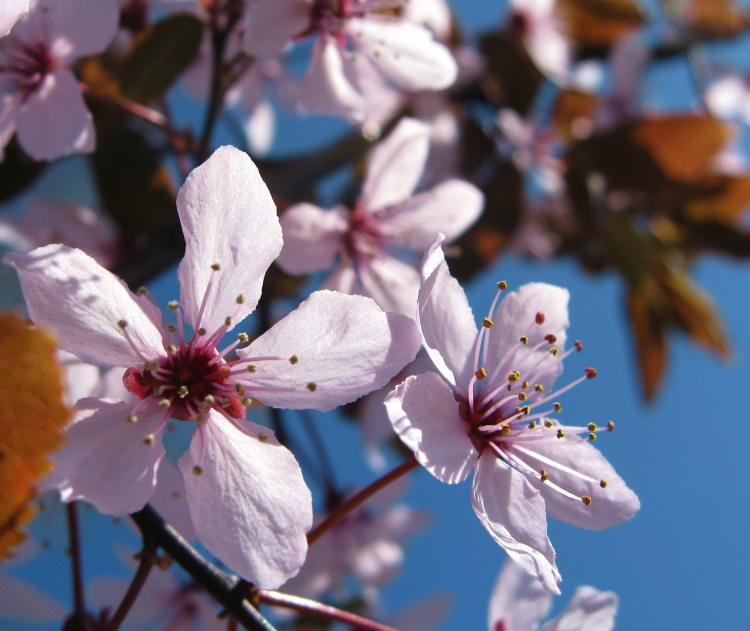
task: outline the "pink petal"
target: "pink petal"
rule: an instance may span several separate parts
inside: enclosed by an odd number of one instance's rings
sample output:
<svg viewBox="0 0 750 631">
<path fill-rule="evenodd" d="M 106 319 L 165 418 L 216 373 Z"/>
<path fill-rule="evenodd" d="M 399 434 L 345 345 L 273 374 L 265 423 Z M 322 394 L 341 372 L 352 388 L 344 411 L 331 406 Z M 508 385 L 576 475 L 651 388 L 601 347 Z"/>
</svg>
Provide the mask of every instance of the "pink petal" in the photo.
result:
<svg viewBox="0 0 750 631">
<path fill-rule="evenodd" d="M 4 150 L 7 144 L 15 132 L 19 112 L 21 104 L 21 96 L 17 93 L 9 93 L 11 94 L 0 95 L 0 160 L 4 155 Z"/>
<path fill-rule="evenodd" d="M 260 296 L 264 275 L 271 263 L 278 255 L 282 246 L 281 230 L 272 198 L 255 165 L 247 154 L 230 146 L 218 148 L 209 159 L 190 173 L 177 195 L 177 207 L 186 241 L 186 253 L 178 268 L 182 306 L 190 323 L 212 331 L 221 326 L 229 316 L 235 325 L 254 310 Z M 198 318 L 201 304 L 210 284 L 210 290 L 200 324 Z M 211 269 L 216 263 L 220 266 L 219 272 Z M 237 301 L 241 294 L 242 305 Z"/>
<path fill-rule="evenodd" d="M 422 268 L 422 284 L 419 294 L 418 322 L 424 337 L 425 348 L 433 362 L 443 376 L 461 392 L 465 391 L 473 370 L 472 365 L 472 356 L 475 340 L 478 333 L 473 314 L 465 294 L 458 282 L 451 276 L 441 246 L 442 236 L 426 254 Z"/>
<path fill-rule="evenodd" d="M 243 49 L 249 54 L 258 57 L 263 57 L 273 55 L 279 52 L 296 36 L 308 29 L 312 19 L 312 2 L 308 0 L 250 0 L 247 4 L 244 31 Z"/>
<path fill-rule="evenodd" d="M 19 141 L 27 153 L 37 160 L 52 160 L 74 153 L 94 151 L 95 143 L 95 134 L 91 116 L 83 100 L 78 82 L 68 68 L 60 67 L 46 76 L 20 109 L 17 122 L 17 132 Z"/>
<path fill-rule="evenodd" d="M 413 321 L 400 314 L 385 313 L 369 298 L 346 295 L 324 290 L 315 292 L 296 309 L 246 348 L 237 352 L 240 356 L 252 361 L 253 357 L 278 356 L 278 360 L 256 362 L 256 371 L 248 376 L 244 385 L 249 395 L 270 406 L 296 409 L 307 408 L 326 410 L 351 401 L 382 386 L 414 357 L 419 347 L 419 336 Z"/>
<path fill-rule="evenodd" d="M 3 572 L 0 576 L 0 619 L 4 620 L 8 618 L 23 620 L 27 622 L 48 621 L 58 622 L 66 616 L 66 610 L 61 603 L 36 588 L 31 584 L 13 577 Z"/>
<path fill-rule="evenodd" d="M 468 427 L 459 415 L 459 407 L 452 390 L 438 374 L 433 372 L 409 377 L 385 399 L 386 410 L 394 430 L 406 446 L 410 448 L 421 465 L 442 482 L 453 484 L 465 481 L 476 462 L 478 454 L 468 435 Z"/>
<path fill-rule="evenodd" d="M 329 210 L 324 210 L 307 202 L 291 206 L 281 216 L 280 221 L 285 242 L 277 261 L 278 265 L 289 274 L 308 274 L 313 272 L 332 268 L 336 258 L 343 248 L 343 236 L 348 226 L 347 212 L 342 206 Z"/>
<path fill-rule="evenodd" d="M 266 99 L 261 99 L 255 103 L 254 107 L 248 109 L 243 126 L 250 150 L 254 155 L 261 156 L 266 155 L 272 147 L 275 134 L 276 120 L 274 109 L 270 101 Z"/>
<path fill-rule="evenodd" d="M 511 631 L 536 630 L 551 609 L 553 597 L 540 583 L 536 577 L 528 573 L 513 561 L 508 560 L 504 565 L 502 570 L 497 579 L 491 595 L 488 614 L 488 629 L 495 630 L 500 622 L 504 623 L 504 629 Z"/>
<path fill-rule="evenodd" d="M 0 7 L 0 38 L 8 34 L 18 18 L 29 11 L 30 0 L 4 0 Z"/>
<path fill-rule="evenodd" d="M 533 482 L 544 498 L 548 514 L 556 519 L 587 529 L 601 530 L 628 520 L 640 509 L 640 502 L 636 494 L 629 488 L 602 454 L 586 440 L 574 436 L 526 445 L 529 451 L 538 453 L 555 462 L 593 478 L 593 483 L 540 462 L 539 468 L 548 469 L 550 481 L 579 497 L 588 496 L 592 498 L 591 505 L 565 497 L 539 481 Z M 606 480 L 606 488 L 601 488 L 599 480 Z M 532 458 L 524 455 L 524 460 L 531 463 Z"/>
<path fill-rule="evenodd" d="M 404 549 L 395 542 L 384 539 L 377 539 L 373 541 L 367 541 L 355 549 L 351 559 L 351 565 L 352 571 L 359 581 L 365 585 L 378 587 L 386 584 L 393 580 L 398 573 L 404 558 Z"/>
<path fill-rule="evenodd" d="M 474 186 L 461 180 L 454 179 L 445 181 L 429 190 L 413 197 L 392 210 L 383 221 L 382 229 L 389 238 L 404 246 L 423 252 L 428 250 L 439 233 L 444 233 L 446 243 L 454 240 L 476 221 L 482 211 L 484 200 L 482 193 Z"/>
<path fill-rule="evenodd" d="M 321 36 L 315 44 L 310 64 L 299 86 L 299 96 L 301 104 L 311 112 L 347 117 L 353 120 L 361 120 L 365 107 L 364 97 L 345 72 L 345 64 L 337 43 L 329 37 Z"/>
<path fill-rule="evenodd" d="M 125 515 L 141 509 L 150 498 L 156 485 L 157 470 L 165 452 L 159 434 L 164 416 L 155 408 L 139 413 L 137 422 L 130 422 L 127 417 L 133 413 L 133 404 L 112 402 L 90 398 L 79 401 L 75 422 L 67 429 L 65 445 L 54 455 L 55 470 L 43 483 L 45 490 L 57 489 L 65 502 L 82 499 L 94 505 L 100 513 L 115 515 Z"/>
<path fill-rule="evenodd" d="M 58 0 L 42 0 L 38 2 L 46 13 L 49 26 L 49 37 L 53 45 L 53 55 L 68 61 L 103 51 L 109 44 L 116 34 L 119 22 L 119 7 L 115 0 L 66 0 L 62 3 Z"/>
<path fill-rule="evenodd" d="M 297 572 L 304 562 L 307 546 L 306 532 L 312 526 L 312 499 L 293 454 L 277 442 L 272 431 L 253 423 L 242 423 L 242 429 L 213 412 L 194 436 L 189 449 L 178 463 L 183 474 L 193 523 L 202 543 L 215 555 L 244 578 L 264 588 L 276 588 Z"/>
<path fill-rule="evenodd" d="M 547 536 L 546 518 L 544 501 L 539 493 L 527 480 L 525 476 L 515 471 L 502 462 L 492 453 L 487 451 L 480 457 L 474 478 L 472 494 L 472 507 L 480 520 L 495 541 L 504 548 L 512 560 L 519 564 L 525 571 L 538 578 L 544 588 L 553 593 L 560 594 L 557 584 L 562 580 L 555 564 L 555 552 Z"/>
<path fill-rule="evenodd" d="M 439 90 L 447 88 L 454 83 L 458 72 L 457 65 L 449 50 L 442 44 L 436 41 L 426 28 L 403 20 L 397 21 L 370 19 L 349 19 L 344 30 L 355 42 L 359 52 L 368 56 L 381 71 L 386 78 L 402 89 L 410 91 Z"/>
<path fill-rule="evenodd" d="M 535 382 L 541 383 L 547 388 L 552 385 L 563 370 L 562 362 L 549 354 L 550 344 L 544 344 L 538 351 L 530 352 L 533 347 L 543 341 L 546 335 L 554 335 L 556 339 L 554 346 L 561 349 L 565 347 L 569 322 L 568 313 L 569 293 L 567 289 L 543 283 L 529 283 L 504 296 L 498 308 L 492 318 L 494 323 L 489 340 L 487 354 L 489 363 L 494 366 L 494 362 L 504 362 L 509 363 L 503 371 L 519 370 L 522 375 L 527 375 L 533 371 Z M 528 337 L 528 342 L 525 346 L 518 342 L 522 336 Z M 536 323 L 538 313 L 544 316 L 542 325 Z"/>
<path fill-rule="evenodd" d="M 358 269 L 361 288 L 356 292 L 372 297 L 383 310 L 407 315 L 412 319 L 416 317 L 420 279 L 417 271 L 411 266 L 391 256 L 386 254 L 359 265 Z"/>
<path fill-rule="evenodd" d="M 412 193 L 420 179 L 428 154 L 430 130 L 428 126 L 415 119 L 403 118 L 389 136 L 375 146 L 369 156 L 361 200 L 364 208 L 371 211 L 405 201 Z"/>
<path fill-rule="evenodd" d="M 614 627 L 618 604 L 618 599 L 616 594 L 612 592 L 602 592 L 590 586 L 581 586 L 576 591 L 570 602 L 558 617 L 548 622 L 542 627 L 541 631 L 611 631 Z"/>
<path fill-rule="evenodd" d="M 186 540 L 190 541 L 196 538 L 186 497 L 184 480 L 177 466 L 167 459 L 163 459 L 160 468 L 156 488 L 150 502 L 163 518 L 181 534 Z"/>
<path fill-rule="evenodd" d="M 81 251 L 57 244 L 53 244 L 25 253 L 9 253 L 3 260 L 17 270 L 31 319 L 36 323 L 53 329 L 60 337 L 60 346 L 87 362 L 107 366 L 129 366 L 140 363 L 164 352 L 161 334 L 134 294 L 115 276 Z M 130 345 L 118 323 L 124 320 L 127 324 L 127 332 L 137 351 Z"/>
</svg>

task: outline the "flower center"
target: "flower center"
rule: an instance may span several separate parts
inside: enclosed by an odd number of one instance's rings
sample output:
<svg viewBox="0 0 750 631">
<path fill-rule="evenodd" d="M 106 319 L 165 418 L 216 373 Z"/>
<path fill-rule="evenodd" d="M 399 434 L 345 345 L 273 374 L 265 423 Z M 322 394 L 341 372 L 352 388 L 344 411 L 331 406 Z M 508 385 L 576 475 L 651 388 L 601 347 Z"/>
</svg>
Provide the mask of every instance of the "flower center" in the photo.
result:
<svg viewBox="0 0 750 631">
<path fill-rule="evenodd" d="M 37 88 L 43 80 L 52 70 L 54 66 L 54 62 L 45 43 L 41 42 L 33 43 L 22 43 L 15 40 L 10 40 L 5 48 L 0 54 L 0 93 L 20 93 L 23 100 L 27 99 Z"/>
<path fill-rule="evenodd" d="M 347 256 L 354 261 L 376 257 L 380 249 L 381 233 L 377 220 L 370 213 L 356 207 L 350 214 L 348 229 L 344 236 L 344 250 Z"/>
</svg>

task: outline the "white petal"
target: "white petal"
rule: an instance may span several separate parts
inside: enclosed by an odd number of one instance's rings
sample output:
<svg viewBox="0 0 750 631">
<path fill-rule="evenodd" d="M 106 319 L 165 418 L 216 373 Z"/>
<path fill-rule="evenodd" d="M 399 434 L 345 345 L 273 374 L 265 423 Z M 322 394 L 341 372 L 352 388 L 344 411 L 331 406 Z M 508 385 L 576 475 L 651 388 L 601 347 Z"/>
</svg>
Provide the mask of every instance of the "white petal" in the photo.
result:
<svg viewBox="0 0 750 631">
<path fill-rule="evenodd" d="M 547 536 L 546 518 L 544 501 L 538 491 L 531 486 L 524 475 L 515 471 L 503 463 L 492 453 L 487 451 L 480 457 L 473 484 L 472 495 L 472 506 L 481 522 L 496 542 L 504 548 L 510 557 L 526 571 L 537 578 L 548 591 L 559 595 L 557 584 L 562 580 L 555 564 L 555 552 Z"/>
<path fill-rule="evenodd" d="M 229 316 L 235 325 L 254 310 L 260 296 L 265 272 L 281 250 L 282 242 L 281 231 L 274 202 L 254 163 L 244 152 L 229 146 L 218 148 L 209 159 L 190 173 L 177 195 L 177 207 L 186 241 L 186 253 L 178 268 L 182 304 L 189 322 L 210 332 L 221 326 Z M 206 299 L 205 309 L 198 325 L 199 310 L 210 284 L 210 292 Z M 219 272 L 211 269 L 214 264 L 221 266 Z M 238 295 L 244 296 L 242 304 L 237 303 Z"/>
<path fill-rule="evenodd" d="M 270 406 L 296 409 L 307 408 L 326 410 L 351 401 L 386 384 L 388 380 L 414 358 L 419 347 L 419 337 L 413 320 L 399 314 L 385 313 L 370 299 L 359 296 L 350 296 L 329 291 L 319 291 L 314 293 L 295 310 L 238 354 L 244 358 L 275 356 L 278 360 L 256 362 L 256 371 L 248 376 L 244 384 L 249 395 Z"/>
<path fill-rule="evenodd" d="M 472 311 L 465 294 L 456 279 L 451 276 L 441 247 L 442 236 L 426 254 L 422 268 L 422 283 L 419 293 L 418 320 L 422 333 L 426 350 L 441 374 L 460 392 L 465 392 L 473 370 L 472 363 L 472 355 L 476 338 L 478 332 Z"/>
<path fill-rule="evenodd" d="M 343 237 L 348 227 L 347 212 L 342 206 L 329 210 L 324 210 L 312 204 L 302 203 L 291 206 L 281 216 L 280 221 L 285 242 L 277 261 L 278 265 L 289 274 L 308 274 L 313 272 L 332 268 L 343 247 Z"/>
<path fill-rule="evenodd" d="M 352 571 L 363 585 L 382 586 L 390 582 L 398 574 L 404 557 L 403 548 L 395 542 L 384 539 L 378 539 L 357 547 L 351 559 Z"/>
<path fill-rule="evenodd" d="M 119 20 L 119 8 L 116 0 L 66 0 L 62 2 L 55 0 L 42 0 L 38 3 L 43 6 L 49 26 L 49 36 L 53 43 L 53 51 L 55 55 L 68 61 L 103 51 L 113 39 L 117 31 Z"/>
<path fill-rule="evenodd" d="M 193 527 L 187 502 L 183 477 L 175 464 L 165 458 L 161 464 L 156 488 L 150 502 L 163 518 L 181 534 L 188 541 L 195 539 L 196 535 Z"/>
<path fill-rule="evenodd" d="M 0 159 L 4 158 L 4 150 L 7 144 L 10 140 L 16 129 L 17 121 L 21 105 L 21 97 L 20 93 L 11 93 L 0 95 Z"/>
<path fill-rule="evenodd" d="M 60 346 L 88 362 L 99 365 L 128 366 L 141 363 L 163 353 L 162 335 L 142 307 L 139 299 L 115 276 L 81 251 L 56 244 L 34 249 L 27 254 L 10 252 L 3 260 L 18 271 L 25 298 L 31 319 L 37 324 L 52 328 L 60 337 Z M 131 347 L 118 323 L 122 319 L 128 324 L 126 330 L 138 352 Z"/>
<path fill-rule="evenodd" d="M 408 91 L 439 90 L 447 88 L 454 83 L 458 72 L 457 64 L 447 47 L 435 40 L 426 28 L 406 21 L 396 21 L 372 19 L 350 19 L 345 26 L 345 32 L 352 37 L 361 53 L 367 55 L 386 77 L 400 88 Z"/>
<path fill-rule="evenodd" d="M 535 479 L 534 484 L 544 496 L 548 514 L 556 519 L 587 529 L 601 530 L 629 520 L 640 509 L 640 502 L 636 494 L 629 488 L 602 454 L 586 440 L 575 436 L 526 444 L 529 450 L 594 479 L 590 482 L 540 462 L 538 469 L 545 468 L 549 473 L 550 481 L 579 497 L 586 495 L 592 498 L 591 505 L 565 497 Z M 606 488 L 601 488 L 599 480 L 606 480 Z M 523 456 L 526 462 L 533 462 L 529 456 Z"/>
<path fill-rule="evenodd" d="M 386 254 L 380 256 L 358 266 L 359 278 L 361 286 L 356 292 L 372 297 L 383 310 L 404 314 L 413 319 L 416 317 L 420 281 L 418 272 L 410 265 Z"/>
<path fill-rule="evenodd" d="M 54 621 L 58 622 L 66 616 L 66 610 L 61 603 L 36 588 L 31 584 L 13 577 L 3 572 L 0 576 L 0 619 L 4 620 L 10 618 L 22 620 L 26 622 L 49 621 Z"/>
<path fill-rule="evenodd" d="M 261 156 L 266 155 L 271 148 L 275 134 L 275 114 L 274 109 L 270 101 L 263 99 L 255 103 L 253 107 L 248 110 L 243 126 L 250 150 L 254 155 Z"/>
<path fill-rule="evenodd" d="M 332 38 L 321 36 L 315 44 L 310 64 L 299 86 L 299 96 L 301 104 L 311 112 L 347 117 L 352 120 L 361 120 L 365 107 L 364 96 L 346 75 L 344 64 L 338 45 Z"/>
<path fill-rule="evenodd" d="M 163 416 L 155 407 L 139 414 L 137 423 L 129 422 L 128 417 L 133 411 L 132 404 L 91 399 L 79 400 L 75 422 L 66 431 L 66 441 L 61 449 L 54 454 L 55 471 L 43 482 L 45 490 L 58 489 L 64 502 L 82 499 L 94 505 L 103 514 L 124 515 L 140 510 L 150 498 L 154 491 L 159 464 L 165 453 L 159 434 Z"/>
<path fill-rule="evenodd" d="M 423 171 L 429 148 L 430 129 L 427 125 L 415 119 L 403 118 L 389 136 L 375 146 L 370 153 L 362 193 L 362 203 L 364 208 L 371 211 L 383 208 L 406 200 L 416 188 Z"/>
<path fill-rule="evenodd" d="M 37 160 L 53 160 L 73 153 L 93 151 L 95 144 L 95 134 L 91 116 L 83 100 L 78 82 L 69 69 L 61 67 L 46 75 L 39 86 L 29 97 L 19 112 L 16 129 L 19 141 L 27 153 Z"/>
<path fill-rule="evenodd" d="M 29 11 L 30 0 L 4 0 L 0 8 L 0 38 L 8 34 L 18 18 Z"/>
<path fill-rule="evenodd" d="M 612 592 L 602 592 L 590 586 L 581 586 L 576 591 L 572 599 L 560 616 L 548 622 L 543 626 L 541 631 L 611 631 L 614 627 L 614 620 L 617 612 L 618 600 L 616 594 Z"/>
<path fill-rule="evenodd" d="M 496 631 L 498 623 L 503 622 L 505 626 L 501 627 L 510 631 L 536 630 L 547 615 L 552 606 L 553 596 L 541 586 L 537 578 L 528 573 L 513 561 L 508 560 L 504 565 L 502 570 L 497 579 L 491 595 L 488 616 L 488 631 Z"/>
<path fill-rule="evenodd" d="M 386 410 L 394 430 L 405 444 L 414 452 L 416 458 L 430 473 L 443 482 L 452 484 L 461 482 L 467 478 L 479 456 L 468 435 L 468 427 L 459 415 L 459 407 L 452 390 L 436 372 L 409 377 L 385 399 Z"/>
<path fill-rule="evenodd" d="M 288 42 L 308 28 L 312 19 L 312 3 L 308 0 L 250 0 L 247 4 L 244 32 L 243 48 L 248 54 L 258 57 L 268 56 L 280 52 Z"/>
<path fill-rule="evenodd" d="M 246 579 L 264 588 L 276 588 L 297 572 L 304 562 L 307 549 L 306 531 L 312 526 L 312 499 L 293 454 L 277 442 L 271 431 L 253 423 L 242 423 L 242 430 L 213 411 L 194 436 L 189 449 L 178 462 L 184 478 L 192 520 L 201 542 L 223 562 Z"/>
<path fill-rule="evenodd" d="M 444 233 L 446 243 L 454 240 L 476 221 L 482 211 L 484 200 L 482 193 L 474 186 L 461 180 L 453 179 L 445 181 L 429 190 L 414 197 L 392 209 L 382 223 L 382 228 L 387 236 L 402 245 L 423 252 L 427 251 L 434 242 L 439 233 Z"/>
</svg>

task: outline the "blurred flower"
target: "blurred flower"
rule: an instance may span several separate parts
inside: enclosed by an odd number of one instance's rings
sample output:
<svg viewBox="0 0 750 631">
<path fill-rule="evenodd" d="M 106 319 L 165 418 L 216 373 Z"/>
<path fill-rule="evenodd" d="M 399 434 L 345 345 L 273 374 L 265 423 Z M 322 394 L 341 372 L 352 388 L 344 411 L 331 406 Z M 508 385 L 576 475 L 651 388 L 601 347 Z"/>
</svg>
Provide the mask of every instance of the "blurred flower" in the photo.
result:
<svg viewBox="0 0 750 631">
<path fill-rule="evenodd" d="M 0 37 L 6 36 L 16 22 L 21 16 L 29 11 L 31 0 L 4 0 L 0 8 Z"/>
<path fill-rule="evenodd" d="M 49 160 L 78 152 L 91 152 L 95 147 L 94 130 L 91 116 L 83 100 L 78 83 L 70 68 L 79 58 L 103 51 L 115 36 L 118 20 L 118 8 L 114 0 L 32 0 L 30 12 L 19 17 L 8 36 L 0 41 L 0 153 L 15 131 L 24 150 L 36 160 Z"/>
<path fill-rule="evenodd" d="M 311 497 L 294 456 L 267 429 L 250 422 L 241 423 L 253 398 L 272 406 L 328 410 L 381 386 L 414 357 L 420 341 L 411 319 L 382 312 L 370 299 L 320 291 L 247 347 L 246 333 L 221 351 L 217 347 L 226 333 L 253 311 L 259 300 L 265 272 L 282 247 L 281 231 L 269 191 L 248 155 L 226 146 L 190 174 L 178 195 L 177 206 L 187 246 L 178 270 L 182 299 L 169 304 L 178 322 L 163 327 L 160 312 L 142 292 L 133 295 L 121 281 L 80 251 L 60 245 L 45 246 L 27 254 L 11 253 L 4 259 L 17 269 L 32 320 L 56 330 L 62 347 L 85 361 L 100 365 L 128 367 L 123 381 L 138 403 L 91 398 L 80 401 L 64 447 L 57 453 L 56 466 L 47 487 L 59 489 L 63 500 L 85 499 L 103 513 L 120 515 L 139 510 L 153 494 L 158 467 L 165 453 L 160 438 L 169 418 L 196 421 L 197 428 L 188 451 L 180 460 L 192 521 L 205 547 L 247 579 L 266 587 L 279 585 L 295 573 L 304 560 L 307 546 L 305 534 L 312 521 Z M 186 324 L 193 327 L 192 338 L 185 336 Z"/>
<path fill-rule="evenodd" d="M 488 631 L 609 631 L 613 628 L 618 602 L 616 594 L 612 592 L 602 592 L 590 586 L 580 586 L 561 614 L 542 625 L 542 620 L 547 616 L 552 605 L 553 597 L 537 580 L 512 561 L 507 561 L 504 566 L 495 584 L 490 600 L 488 615 Z"/>
<path fill-rule="evenodd" d="M 556 397 L 597 374 L 588 367 L 583 376 L 556 390 L 551 389 L 562 370 L 562 360 L 581 345 L 563 351 L 566 342 L 568 291 L 541 283 L 526 284 L 496 306 L 500 291 L 478 333 L 465 293 L 449 272 L 438 240 L 426 256 L 422 274 L 418 314 L 426 349 L 441 375 L 433 372 L 410 377 L 386 399 L 386 409 L 395 430 L 423 466 L 441 481 L 453 484 L 465 480 L 473 469 L 472 508 L 495 541 L 528 572 L 538 578 L 547 590 L 557 593 L 560 576 L 555 563 L 555 554 L 546 532 L 546 513 L 571 524 L 599 530 L 629 519 L 640 508 L 638 499 L 604 458 L 590 443 L 596 439 L 596 426 L 570 427 L 548 418 L 562 408 Z"/>
<path fill-rule="evenodd" d="M 562 21 L 556 10 L 556 0 L 511 0 L 508 20 L 511 30 L 520 37 L 533 61 L 540 71 L 556 82 L 561 82 L 565 80 L 570 63 L 570 47 L 565 35 Z"/>
<path fill-rule="evenodd" d="M 369 295 L 384 309 L 414 316 L 420 279 L 414 266 L 438 233 L 444 232 L 450 241 L 464 232 L 479 216 L 483 203 L 482 193 L 471 184 L 457 179 L 447 180 L 422 193 L 411 196 L 421 177 L 429 146 L 429 127 L 413 119 L 403 119 L 392 133 L 371 151 L 361 196 L 352 212 L 341 206 L 327 211 L 311 204 L 298 204 L 289 208 L 280 218 L 286 242 L 277 263 L 290 274 L 304 274 L 336 267 L 325 287 L 349 293 Z"/>
</svg>

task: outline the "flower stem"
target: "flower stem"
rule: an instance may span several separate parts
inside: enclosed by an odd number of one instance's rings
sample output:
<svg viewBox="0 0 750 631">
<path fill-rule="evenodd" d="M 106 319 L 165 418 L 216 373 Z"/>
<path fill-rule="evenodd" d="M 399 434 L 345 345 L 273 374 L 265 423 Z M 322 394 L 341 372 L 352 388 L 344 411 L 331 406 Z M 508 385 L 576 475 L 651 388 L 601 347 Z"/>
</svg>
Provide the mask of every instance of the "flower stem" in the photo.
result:
<svg viewBox="0 0 750 631">
<path fill-rule="evenodd" d="M 321 522 L 308 533 L 308 544 L 312 545 L 330 529 L 349 513 L 360 506 L 372 496 L 392 482 L 414 469 L 419 465 L 416 459 L 411 458 L 398 466 L 357 493 L 344 501 Z"/>
<path fill-rule="evenodd" d="M 106 631 L 117 631 L 129 612 L 136 600 L 147 579 L 154 564 L 155 558 L 154 559 L 155 551 L 154 546 L 149 543 L 145 543 L 144 548 L 140 554 L 140 558 L 139 565 L 127 590 L 115 613 L 106 627 Z"/>
<path fill-rule="evenodd" d="M 370 631 L 396 631 L 391 627 L 387 626 L 349 612 L 305 598 L 272 590 L 256 589 L 252 592 L 252 597 L 258 602 L 286 608 L 311 615 L 322 619 L 340 622 L 348 625 L 352 628 Z"/>
</svg>

